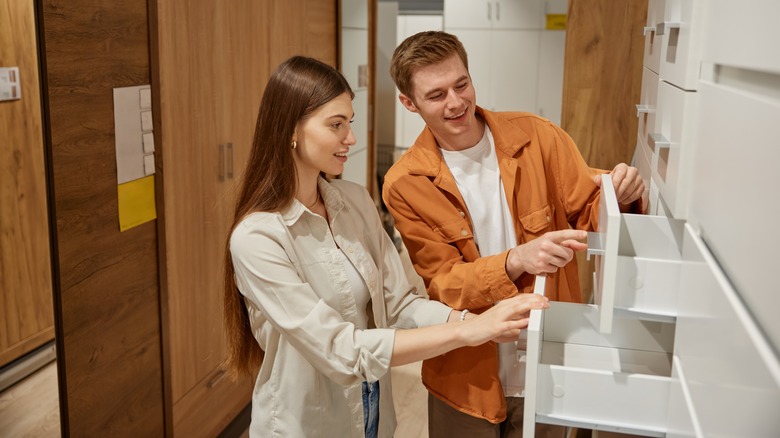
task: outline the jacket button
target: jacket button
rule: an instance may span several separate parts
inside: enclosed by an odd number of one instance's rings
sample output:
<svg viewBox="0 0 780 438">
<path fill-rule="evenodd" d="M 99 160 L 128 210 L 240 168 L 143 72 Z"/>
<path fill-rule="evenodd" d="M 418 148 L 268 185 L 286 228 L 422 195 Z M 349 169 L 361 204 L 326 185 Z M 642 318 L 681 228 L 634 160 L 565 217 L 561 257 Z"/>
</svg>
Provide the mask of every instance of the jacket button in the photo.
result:
<svg viewBox="0 0 780 438">
<path fill-rule="evenodd" d="M 461 235 L 465 237 L 466 236 L 468 235 L 468 231 L 466 229 L 462 229 L 461 231 Z"/>
<path fill-rule="evenodd" d="M 548 214 L 546 218 L 549 223 L 551 220 L 551 218 Z"/>
<path fill-rule="evenodd" d="M 465 218 L 465 212 L 463 211 L 459 211 L 460 216 L 463 218 Z"/>
</svg>

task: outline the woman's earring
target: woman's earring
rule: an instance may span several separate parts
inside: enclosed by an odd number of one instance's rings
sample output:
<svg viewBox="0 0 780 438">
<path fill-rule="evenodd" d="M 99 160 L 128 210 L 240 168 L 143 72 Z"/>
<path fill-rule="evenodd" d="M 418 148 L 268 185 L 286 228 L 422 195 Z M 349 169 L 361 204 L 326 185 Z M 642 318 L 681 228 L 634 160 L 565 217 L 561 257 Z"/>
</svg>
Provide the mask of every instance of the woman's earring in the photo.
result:
<svg viewBox="0 0 780 438">
<path fill-rule="evenodd" d="M 298 141 L 294 140 L 292 142 L 292 149 L 296 149 L 297 147 L 297 142 Z"/>
</svg>

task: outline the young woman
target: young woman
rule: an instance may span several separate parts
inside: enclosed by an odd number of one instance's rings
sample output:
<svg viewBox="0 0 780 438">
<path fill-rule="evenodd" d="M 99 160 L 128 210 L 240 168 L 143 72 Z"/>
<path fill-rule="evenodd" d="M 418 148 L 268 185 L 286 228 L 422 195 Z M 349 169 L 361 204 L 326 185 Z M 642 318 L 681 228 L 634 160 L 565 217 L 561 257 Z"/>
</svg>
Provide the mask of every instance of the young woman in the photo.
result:
<svg viewBox="0 0 780 438">
<path fill-rule="evenodd" d="M 270 78 L 261 102 L 252 151 L 244 175 L 227 252 L 224 301 L 228 339 L 227 365 L 234 373 L 253 372 L 262 361 L 255 384 L 250 435 L 256 437 L 392 437 L 395 426 L 389 368 L 440 355 L 460 347 L 512 339 L 527 325 L 528 310 L 548 307 L 546 299 L 529 293 L 506 300 L 480 315 L 468 314 L 416 295 L 404 273 L 397 250 L 383 228 L 373 201 L 361 186 L 342 180 L 329 180 L 322 176 L 342 174 L 349 149 L 356 142 L 351 129 L 353 92 L 339 71 L 314 59 L 296 56 L 285 61 Z"/>
</svg>

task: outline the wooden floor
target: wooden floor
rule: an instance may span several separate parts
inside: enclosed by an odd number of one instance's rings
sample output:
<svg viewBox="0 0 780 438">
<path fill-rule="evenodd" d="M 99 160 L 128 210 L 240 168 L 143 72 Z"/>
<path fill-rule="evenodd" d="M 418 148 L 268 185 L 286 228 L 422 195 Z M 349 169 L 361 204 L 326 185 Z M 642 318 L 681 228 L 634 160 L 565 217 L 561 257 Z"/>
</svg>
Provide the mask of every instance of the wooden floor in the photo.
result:
<svg viewBox="0 0 780 438">
<path fill-rule="evenodd" d="M 28 377 L 0 393 L 0 437 L 29 438 L 45 438 L 61 436 L 59 413 L 58 392 L 56 362 L 51 362 Z"/>
</svg>

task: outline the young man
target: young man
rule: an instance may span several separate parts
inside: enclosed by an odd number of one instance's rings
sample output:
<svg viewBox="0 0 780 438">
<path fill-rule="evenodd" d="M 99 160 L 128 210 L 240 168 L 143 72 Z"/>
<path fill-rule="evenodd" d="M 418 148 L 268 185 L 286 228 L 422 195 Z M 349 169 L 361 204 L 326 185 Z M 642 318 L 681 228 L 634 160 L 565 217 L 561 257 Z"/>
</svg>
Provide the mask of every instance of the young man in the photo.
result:
<svg viewBox="0 0 780 438">
<path fill-rule="evenodd" d="M 600 193 L 597 176 L 605 171 L 588 168 L 570 136 L 547 120 L 529 113 L 497 113 L 478 108 L 464 48 L 454 35 L 431 31 L 410 36 L 396 48 L 391 63 L 391 74 L 400 91 L 399 101 L 410 111 L 420 114 L 427 125 L 414 144 L 385 175 L 382 196 L 393 217 L 416 269 L 425 282 L 430 296 L 452 307 L 478 313 L 515 294 L 532 292 L 535 275 L 548 274 L 548 297 L 553 300 L 581 302 L 574 251 L 586 250 L 586 231 L 596 229 Z M 515 343 L 501 344 L 488 343 L 478 347 L 459 349 L 424 362 L 422 379 L 429 391 L 429 433 L 432 438 L 459 436 L 480 437 L 521 436 L 522 428 L 524 368 Z M 625 211 L 640 211 L 644 186 L 636 168 L 619 163 L 611 172 L 620 204 Z M 562 437 L 564 428 L 548 426 L 539 432 Z"/>
</svg>

